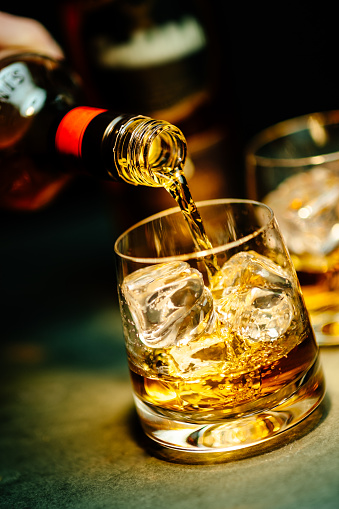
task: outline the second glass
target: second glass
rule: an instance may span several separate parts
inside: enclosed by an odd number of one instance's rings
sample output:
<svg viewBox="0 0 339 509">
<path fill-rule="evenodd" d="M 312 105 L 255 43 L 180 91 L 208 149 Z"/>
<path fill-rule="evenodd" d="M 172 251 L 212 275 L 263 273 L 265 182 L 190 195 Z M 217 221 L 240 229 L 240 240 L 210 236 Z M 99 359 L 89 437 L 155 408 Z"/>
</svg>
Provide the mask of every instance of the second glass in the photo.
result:
<svg viewBox="0 0 339 509">
<path fill-rule="evenodd" d="M 287 430 L 308 416 L 320 403 L 324 395 L 323 375 L 318 360 L 318 350 L 293 266 L 271 209 L 260 203 L 244 200 L 213 200 L 197 204 L 212 248 L 197 252 L 184 217 L 177 207 L 146 219 L 122 234 L 116 242 L 118 288 L 125 339 L 136 407 L 143 429 L 148 436 L 164 447 L 194 453 L 233 451 L 265 442 Z"/>
<path fill-rule="evenodd" d="M 314 113 L 279 123 L 258 134 L 249 145 L 246 156 L 248 197 L 263 201 L 273 208 L 296 268 L 317 340 L 320 345 L 339 345 L 339 110 L 323 113 Z"/>
</svg>

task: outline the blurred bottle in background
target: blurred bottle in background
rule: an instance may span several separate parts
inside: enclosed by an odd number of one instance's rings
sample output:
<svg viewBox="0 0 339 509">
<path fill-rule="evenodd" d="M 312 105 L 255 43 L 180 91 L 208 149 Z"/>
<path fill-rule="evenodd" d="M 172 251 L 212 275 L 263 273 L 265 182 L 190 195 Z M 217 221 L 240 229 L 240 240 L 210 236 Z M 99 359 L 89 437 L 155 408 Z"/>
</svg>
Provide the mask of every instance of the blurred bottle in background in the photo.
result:
<svg viewBox="0 0 339 509">
<path fill-rule="evenodd" d="M 187 139 L 189 155 L 185 170 L 191 191 L 195 200 L 242 195 L 242 181 L 236 168 L 235 132 L 232 127 L 231 93 L 227 71 L 221 64 L 222 47 L 219 40 L 220 34 L 216 28 L 215 17 L 218 13 L 211 10 L 206 2 L 194 0 L 183 1 L 175 0 L 165 3 L 160 0 L 64 0 L 60 5 L 60 25 L 63 29 L 64 47 L 72 65 L 83 79 L 88 103 L 118 111 L 134 112 L 165 120 L 179 127 Z M 124 210 L 125 193 L 129 193 L 129 201 L 136 204 L 133 210 L 125 211 L 126 225 L 173 204 L 166 192 L 158 189 L 122 189 L 114 185 L 105 187 L 111 198 L 115 209 Z"/>
</svg>

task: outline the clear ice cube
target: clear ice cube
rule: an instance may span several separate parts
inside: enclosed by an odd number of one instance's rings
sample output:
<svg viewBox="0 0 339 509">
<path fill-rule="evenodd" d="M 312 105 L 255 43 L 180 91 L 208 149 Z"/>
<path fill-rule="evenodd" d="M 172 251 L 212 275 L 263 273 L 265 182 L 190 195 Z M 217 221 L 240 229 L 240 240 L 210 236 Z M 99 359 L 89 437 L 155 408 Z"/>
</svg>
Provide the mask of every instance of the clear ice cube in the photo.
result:
<svg viewBox="0 0 339 509">
<path fill-rule="evenodd" d="M 296 254 L 309 253 L 315 255 L 321 255 L 329 253 L 339 245 L 339 175 L 336 171 L 320 166 L 309 171 L 297 174 L 285 180 L 278 188 L 267 195 L 263 201 L 273 208 L 289 249 Z"/>
<path fill-rule="evenodd" d="M 159 348 L 166 348 L 178 344 L 184 344 L 206 332 L 212 327 L 214 317 L 212 296 L 209 289 L 205 287 L 202 275 L 198 270 L 191 268 L 187 262 L 170 262 L 140 269 L 129 275 L 123 280 L 122 291 L 137 329 L 140 340 L 148 347 Z"/>
<path fill-rule="evenodd" d="M 247 288 L 257 284 L 263 287 L 283 288 L 281 287 L 291 288 L 290 278 L 286 271 L 270 259 L 253 251 L 242 251 L 232 256 L 222 267 L 213 278 L 211 287 L 213 291 L 213 297 L 224 296 L 228 293 L 233 291 L 235 287 Z"/>
<path fill-rule="evenodd" d="M 169 351 L 169 354 L 175 363 L 171 366 L 171 374 L 175 376 L 179 376 L 183 378 L 192 376 L 192 373 L 196 377 L 211 375 L 217 375 L 222 373 L 227 357 L 228 351 L 226 341 L 226 337 L 221 334 L 216 334 L 213 333 L 200 336 L 198 340 L 193 340 L 186 344 L 173 346 Z"/>
<path fill-rule="evenodd" d="M 236 254 L 225 263 L 220 271 L 216 274 L 212 283 L 211 289 L 215 304 L 215 310 L 219 320 L 223 325 L 245 338 L 255 342 L 272 342 L 282 336 L 288 329 L 295 313 L 292 297 L 292 284 L 286 271 L 266 257 L 254 252 L 241 252 Z"/>
</svg>

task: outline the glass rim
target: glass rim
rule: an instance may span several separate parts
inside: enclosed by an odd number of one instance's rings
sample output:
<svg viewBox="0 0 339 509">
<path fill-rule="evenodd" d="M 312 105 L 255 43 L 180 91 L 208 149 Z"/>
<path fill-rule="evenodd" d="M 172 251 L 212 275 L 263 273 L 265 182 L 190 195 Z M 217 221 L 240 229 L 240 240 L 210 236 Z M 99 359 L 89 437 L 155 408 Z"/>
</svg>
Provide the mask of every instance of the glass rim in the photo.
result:
<svg viewBox="0 0 339 509">
<path fill-rule="evenodd" d="M 150 223 L 156 219 L 176 213 L 181 213 L 181 209 L 177 206 L 163 210 L 144 219 L 138 222 L 119 235 L 114 244 L 114 250 L 116 255 L 122 259 L 133 262 L 143 264 L 149 264 L 164 263 L 176 260 L 185 261 L 204 257 L 237 247 L 260 235 L 266 229 L 267 229 L 274 219 L 274 213 L 271 207 L 259 201 L 247 199 L 220 198 L 195 202 L 198 210 L 206 206 L 228 204 L 242 204 L 253 205 L 262 209 L 266 209 L 269 213 L 269 217 L 266 223 L 258 228 L 253 232 L 237 240 L 220 245 L 209 249 L 198 251 L 193 251 L 185 254 L 157 257 L 140 257 L 128 255 L 123 253 L 118 249 L 118 245 L 126 235 L 143 225 Z"/>
<path fill-rule="evenodd" d="M 260 156 L 256 153 L 261 147 L 288 135 L 310 128 L 310 121 L 317 118 L 323 126 L 332 125 L 339 122 L 339 110 L 331 110 L 323 112 L 315 112 L 289 119 L 283 121 L 266 128 L 253 137 L 252 141 L 248 145 L 246 151 L 246 160 L 248 164 L 264 166 L 265 167 L 299 167 L 324 164 L 339 159 L 339 151 L 331 152 L 325 152 L 319 155 L 294 158 L 279 158 Z"/>
</svg>

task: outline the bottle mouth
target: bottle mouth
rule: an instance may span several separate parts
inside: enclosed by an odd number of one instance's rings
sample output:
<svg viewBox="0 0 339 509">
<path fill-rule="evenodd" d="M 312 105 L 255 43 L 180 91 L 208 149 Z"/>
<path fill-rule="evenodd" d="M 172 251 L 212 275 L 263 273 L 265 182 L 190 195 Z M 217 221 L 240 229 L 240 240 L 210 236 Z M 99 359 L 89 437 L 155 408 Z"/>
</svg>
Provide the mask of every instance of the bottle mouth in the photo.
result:
<svg viewBox="0 0 339 509">
<path fill-rule="evenodd" d="M 146 165 L 149 169 L 152 177 L 162 185 L 162 180 L 169 178 L 175 173 L 182 170 L 185 163 L 187 153 L 186 146 L 186 141 L 180 130 L 167 122 L 163 122 L 155 126 L 150 135 L 150 139 L 145 148 L 145 159 Z"/>
<path fill-rule="evenodd" d="M 184 136 L 178 128 L 165 121 L 160 121 L 141 116 L 130 119 L 127 123 L 123 125 L 120 132 L 122 141 L 120 146 L 125 154 L 124 163 L 120 168 L 120 176 L 126 181 L 135 185 L 145 185 L 153 187 L 159 187 L 166 186 L 166 184 L 177 171 L 181 172 L 183 168 L 186 158 L 186 141 Z"/>
</svg>

